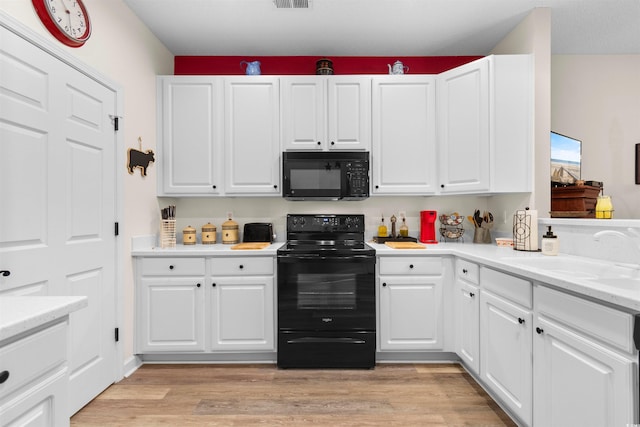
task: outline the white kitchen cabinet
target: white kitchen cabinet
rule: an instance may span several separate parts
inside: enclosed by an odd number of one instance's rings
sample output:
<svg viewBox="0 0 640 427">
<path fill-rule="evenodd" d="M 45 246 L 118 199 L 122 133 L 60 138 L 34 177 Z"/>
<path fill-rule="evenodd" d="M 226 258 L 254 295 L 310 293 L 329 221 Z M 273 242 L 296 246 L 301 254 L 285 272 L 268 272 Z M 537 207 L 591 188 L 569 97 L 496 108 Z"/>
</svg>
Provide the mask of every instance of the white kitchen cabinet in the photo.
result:
<svg viewBox="0 0 640 427">
<path fill-rule="evenodd" d="M 371 78 L 366 76 L 288 76 L 281 78 L 281 98 L 283 150 L 369 150 L 371 145 Z"/>
<path fill-rule="evenodd" d="M 425 75 L 404 75 L 400 76 L 376 76 L 372 80 L 372 195 L 423 195 L 436 193 L 437 188 L 436 181 L 437 162 L 436 157 L 436 83 L 435 76 Z"/>
<path fill-rule="evenodd" d="M 210 261 L 212 265 L 211 287 L 209 309 L 209 328 L 212 351 L 242 351 L 251 350 L 262 351 L 275 349 L 275 326 L 274 257 L 229 257 L 227 258 L 214 258 Z"/>
<path fill-rule="evenodd" d="M 629 314 L 544 287 L 537 287 L 535 291 L 536 301 L 536 312 L 534 342 L 534 421 L 537 426 L 618 426 L 634 425 L 634 404 L 638 398 L 632 390 L 637 390 L 637 377 L 631 340 L 632 332 L 632 318 Z"/>
<path fill-rule="evenodd" d="M 532 371 L 532 296 L 531 283 L 525 280 L 483 267 L 480 274 L 481 291 L 480 298 L 480 368 L 481 378 L 490 391 L 525 425 L 532 425 L 532 388 L 533 384 Z"/>
<path fill-rule="evenodd" d="M 158 195 L 219 195 L 224 188 L 222 183 L 223 171 L 222 154 L 224 115 L 222 79 L 208 76 L 163 76 L 158 78 L 158 141 L 155 159 L 158 170 Z"/>
<path fill-rule="evenodd" d="M 56 427 L 69 425 L 68 396 L 69 373 L 67 359 L 68 316 L 61 321 L 41 329 L 34 329 L 28 332 L 26 336 L 15 341 L 7 340 L 0 347 L 0 372 L 3 379 L 0 383 L 0 426 L 41 426 Z"/>
<path fill-rule="evenodd" d="M 279 108 L 279 79 L 274 77 L 258 76 L 225 77 L 225 97 L 224 156 L 225 170 L 224 189 L 226 195 L 269 195 L 276 196 L 280 195 L 280 131 Z"/>
<path fill-rule="evenodd" d="M 379 257 L 378 293 L 379 303 L 378 330 L 379 338 L 379 351 L 405 350 L 437 350 L 443 348 L 443 262 L 441 257 Z"/>
<path fill-rule="evenodd" d="M 136 305 L 137 303 L 137 353 L 154 352 L 201 352 L 205 350 L 205 269 L 205 258 L 140 258 L 138 267 L 140 271 Z"/>
<path fill-rule="evenodd" d="M 440 74 L 437 78 L 439 173 L 440 194 L 473 193 L 530 192 L 532 187 L 533 129 L 533 102 L 532 63 L 530 55 L 491 55 Z"/>
<path fill-rule="evenodd" d="M 455 329 L 455 347 L 456 353 L 460 358 L 467 368 L 475 374 L 479 376 L 480 368 L 480 324 L 480 299 L 479 276 L 479 265 L 457 258 L 454 291 Z"/>
</svg>

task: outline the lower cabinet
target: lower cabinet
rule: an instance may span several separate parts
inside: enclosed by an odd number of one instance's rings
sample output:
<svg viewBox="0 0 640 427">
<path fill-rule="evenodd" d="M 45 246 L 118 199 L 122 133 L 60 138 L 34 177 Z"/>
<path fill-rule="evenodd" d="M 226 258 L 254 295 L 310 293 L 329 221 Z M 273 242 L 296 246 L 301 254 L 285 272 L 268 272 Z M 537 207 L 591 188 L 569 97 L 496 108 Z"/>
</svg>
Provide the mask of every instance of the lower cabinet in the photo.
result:
<svg viewBox="0 0 640 427">
<path fill-rule="evenodd" d="M 42 426 L 57 427 L 69 425 L 68 404 L 68 388 L 69 376 L 67 362 L 67 336 L 68 322 L 66 320 L 7 344 L 0 344 L 0 426 Z"/>
<path fill-rule="evenodd" d="M 212 351 L 225 350 L 271 350 L 275 349 L 274 300 L 274 276 L 250 276 L 246 277 L 213 277 L 210 295 L 210 322 L 209 327 Z"/>
<path fill-rule="evenodd" d="M 437 350 L 443 348 L 443 291 L 443 270 L 442 257 L 379 257 L 379 277 L 378 281 L 379 309 L 378 330 L 380 350 Z"/>
<path fill-rule="evenodd" d="M 221 257 L 165 258 L 156 257 L 138 258 L 136 265 L 137 272 L 136 311 L 136 353 L 193 353 L 231 351 L 271 351 L 275 350 L 274 281 L 274 256 L 248 257 Z"/>
<path fill-rule="evenodd" d="M 534 336 L 534 422 L 536 426 L 626 426 L 637 425 L 634 419 L 634 404 L 638 398 L 630 390 L 637 390 L 637 375 L 630 341 L 632 328 L 630 315 L 625 313 L 546 288 L 540 287 L 536 289 L 536 324 Z"/>
<path fill-rule="evenodd" d="M 479 265 L 458 259 L 456 261 L 454 290 L 455 332 L 455 351 L 468 370 L 479 376 L 480 368 L 480 325 L 479 327 L 480 305 L 479 270 Z"/>
<path fill-rule="evenodd" d="M 491 269 L 481 268 L 480 277 L 482 288 L 480 299 L 480 375 L 484 383 L 523 424 L 532 426 L 532 388 L 533 382 L 532 361 L 532 286 L 530 282 Z"/>
</svg>

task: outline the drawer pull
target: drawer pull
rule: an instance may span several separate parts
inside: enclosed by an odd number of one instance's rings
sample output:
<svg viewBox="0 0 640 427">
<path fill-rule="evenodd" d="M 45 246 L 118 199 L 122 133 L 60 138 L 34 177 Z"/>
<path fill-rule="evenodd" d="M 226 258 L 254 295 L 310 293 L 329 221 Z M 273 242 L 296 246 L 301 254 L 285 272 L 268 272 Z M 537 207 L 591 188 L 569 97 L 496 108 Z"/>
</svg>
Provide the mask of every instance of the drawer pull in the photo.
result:
<svg viewBox="0 0 640 427">
<path fill-rule="evenodd" d="M 475 297 L 475 293 L 471 292 L 470 294 L 469 292 L 469 296 L 472 298 Z"/>
<path fill-rule="evenodd" d="M 466 269 L 462 269 L 462 273 L 465 274 L 469 273 L 468 272 L 468 270 Z"/>
<path fill-rule="evenodd" d="M 10 275 L 11 273 L 10 271 L 6 270 L 0 270 L 0 275 L 3 275 L 1 276 L 6 277 Z"/>
<path fill-rule="evenodd" d="M 539 334 L 541 334 L 545 331 L 542 328 L 538 327 L 536 327 L 536 332 Z"/>
<path fill-rule="evenodd" d="M 239 265 L 239 269 L 243 269 L 245 267 L 243 265 Z"/>
<path fill-rule="evenodd" d="M 519 325 L 520 324 L 524 324 L 525 322 L 526 321 L 522 318 L 518 318 Z"/>
<path fill-rule="evenodd" d="M 9 371 L 5 370 L 5 371 L 0 372 L 0 384 L 6 382 L 10 375 Z"/>
<path fill-rule="evenodd" d="M 410 269 L 413 269 L 414 267 L 413 263 L 412 265 L 411 263 L 409 266 Z"/>
<path fill-rule="evenodd" d="M 387 285 L 386 282 L 382 283 L 383 288 L 384 287 L 388 286 Z"/>
<path fill-rule="evenodd" d="M 198 284 L 196 285 L 198 288 L 202 286 L 201 285 L 200 283 L 196 283 Z"/>
<path fill-rule="evenodd" d="M 212 283 L 212 287 L 216 287 L 216 283 Z"/>
<path fill-rule="evenodd" d="M 174 266 L 173 265 L 169 265 L 169 269 L 172 270 L 174 269 Z"/>
</svg>

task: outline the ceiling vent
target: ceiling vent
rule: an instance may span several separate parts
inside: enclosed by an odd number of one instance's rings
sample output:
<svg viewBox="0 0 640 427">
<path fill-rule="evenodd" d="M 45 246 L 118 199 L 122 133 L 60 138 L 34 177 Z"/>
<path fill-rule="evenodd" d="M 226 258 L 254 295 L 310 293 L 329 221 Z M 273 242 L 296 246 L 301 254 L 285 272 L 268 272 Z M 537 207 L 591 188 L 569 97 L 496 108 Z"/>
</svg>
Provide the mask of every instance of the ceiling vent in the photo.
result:
<svg viewBox="0 0 640 427">
<path fill-rule="evenodd" d="M 311 8 L 312 0 L 273 0 L 274 5 L 279 9 L 306 9 Z"/>
</svg>

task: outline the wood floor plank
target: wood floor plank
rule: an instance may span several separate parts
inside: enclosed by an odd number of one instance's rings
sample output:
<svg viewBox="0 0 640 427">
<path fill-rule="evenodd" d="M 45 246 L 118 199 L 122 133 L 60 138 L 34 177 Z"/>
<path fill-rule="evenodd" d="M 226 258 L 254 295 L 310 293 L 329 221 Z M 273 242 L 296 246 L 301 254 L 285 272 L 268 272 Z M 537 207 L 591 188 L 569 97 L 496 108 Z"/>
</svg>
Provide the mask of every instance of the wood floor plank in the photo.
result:
<svg viewBox="0 0 640 427">
<path fill-rule="evenodd" d="M 112 386 L 71 418 L 72 426 L 285 426 L 342 426 L 347 427 L 388 426 L 479 426 L 494 427 L 515 425 L 489 396 L 460 366 L 453 364 L 382 364 L 371 370 L 279 370 L 272 365 L 144 365 L 131 376 Z"/>
</svg>

